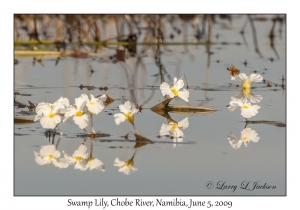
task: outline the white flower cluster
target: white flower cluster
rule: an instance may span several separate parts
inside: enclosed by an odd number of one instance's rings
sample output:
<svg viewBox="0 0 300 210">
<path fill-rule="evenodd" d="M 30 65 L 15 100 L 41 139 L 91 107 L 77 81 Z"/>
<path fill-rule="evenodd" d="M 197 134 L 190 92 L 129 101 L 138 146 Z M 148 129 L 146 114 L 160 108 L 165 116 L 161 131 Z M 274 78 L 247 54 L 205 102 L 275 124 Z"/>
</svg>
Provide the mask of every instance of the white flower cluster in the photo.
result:
<svg viewBox="0 0 300 210">
<path fill-rule="evenodd" d="M 52 104 L 51 103 L 43 102 L 39 103 L 36 107 L 36 115 L 34 121 L 40 120 L 42 127 L 48 129 L 55 129 L 62 121 L 61 117 L 64 117 L 63 122 L 65 122 L 69 118 L 73 116 L 74 122 L 82 129 L 87 128 L 90 114 L 91 118 L 93 114 L 99 114 L 104 108 L 104 103 L 100 100 L 106 100 L 106 96 L 105 94 L 98 98 L 95 98 L 91 93 L 89 98 L 86 94 L 82 94 L 80 97 L 75 99 L 75 104 L 71 106 L 68 99 L 62 97 Z M 95 133 L 94 128 L 92 123 L 92 132 Z"/>
<path fill-rule="evenodd" d="M 57 167 L 62 168 L 67 168 L 69 165 L 74 164 L 74 168 L 83 171 L 90 169 L 90 170 L 95 169 L 103 171 L 105 171 L 105 168 L 103 164 L 99 159 L 91 157 L 89 157 L 87 151 L 87 147 L 84 145 L 80 145 L 78 149 L 74 152 L 72 156 L 70 156 L 65 152 L 63 150 L 64 158 L 60 158 L 60 152 L 56 149 L 54 145 L 45 145 L 47 146 L 42 146 L 42 147 L 39 153 L 35 151 L 34 152 L 35 156 L 35 160 L 37 164 L 42 165 L 52 164 Z"/>
<path fill-rule="evenodd" d="M 105 167 L 102 161 L 98 159 L 88 155 L 88 150 L 85 145 L 81 144 L 74 152 L 72 156 L 69 155 L 63 150 L 64 158 L 60 157 L 61 153 L 58 151 L 54 145 L 46 145 L 41 147 L 40 152 L 34 151 L 35 160 L 38 165 L 47 165 L 52 164 L 59 168 L 66 168 L 70 165 L 74 164 L 74 168 L 82 171 L 86 171 L 88 169 L 92 170 L 95 169 L 101 171 L 105 171 Z M 125 162 L 118 159 L 117 157 L 114 162 L 114 166 L 120 167 L 119 168 L 118 172 L 122 172 L 127 175 L 138 170 L 137 168 L 133 166 L 133 158 L 132 158 Z"/>
</svg>

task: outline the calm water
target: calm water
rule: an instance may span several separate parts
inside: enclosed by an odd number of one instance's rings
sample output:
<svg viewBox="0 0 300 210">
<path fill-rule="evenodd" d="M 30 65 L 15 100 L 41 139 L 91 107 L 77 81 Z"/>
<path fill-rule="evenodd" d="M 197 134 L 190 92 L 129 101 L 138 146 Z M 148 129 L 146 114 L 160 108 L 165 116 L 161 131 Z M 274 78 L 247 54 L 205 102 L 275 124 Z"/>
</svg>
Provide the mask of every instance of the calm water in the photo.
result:
<svg viewBox="0 0 300 210">
<path fill-rule="evenodd" d="M 280 34 L 278 24 L 275 28 L 275 52 L 270 45 L 269 33 L 272 27 L 272 20 L 254 22 L 256 29 L 258 46 L 262 57 L 255 50 L 253 35 L 249 23 L 245 29 L 244 37 L 239 33 L 246 20 L 246 16 L 232 18 L 231 28 L 222 27 L 224 21 L 220 20 L 212 26 L 212 41 L 216 43 L 210 47 L 210 52 L 202 45 L 177 45 L 161 46 L 160 63 L 165 70 L 161 76 L 155 57 L 155 47 L 148 47 L 141 53 L 145 46 L 137 45 L 137 57 L 126 56 L 125 62 L 111 62 L 109 58 L 117 50 L 103 48 L 101 57 L 78 59 L 70 57 L 61 58 L 56 66 L 56 57 L 36 56 L 42 59 L 42 65 L 36 61 L 33 66 L 33 57 L 15 57 L 19 62 L 15 67 L 15 91 L 21 94 L 16 95 L 16 101 L 28 105 L 28 100 L 36 104 L 43 101 L 52 103 L 62 96 L 68 98 L 71 104 L 83 93 L 97 95 L 107 93 L 116 100 L 94 118 L 95 130 L 108 136 L 93 139 L 80 137 L 84 132 L 71 120 L 59 126 L 64 133 L 60 140 L 59 135 L 55 135 L 54 144 L 59 140 L 57 147 L 63 157 L 63 150 L 71 156 L 82 143 L 87 146 L 93 157 L 101 160 L 106 167 L 106 171 L 92 170 L 81 171 L 71 166 L 61 169 L 52 164 L 40 166 L 35 162 L 34 151 L 39 152 L 41 147 L 53 143 L 45 134 L 47 130 L 42 128 L 40 122 L 25 125 L 15 124 L 14 149 L 14 195 L 286 195 L 286 128 L 268 124 L 248 124 L 247 128 L 254 130 L 260 138 L 258 142 L 251 141 L 246 148 L 243 143 L 240 148 L 234 149 L 227 138 L 231 132 L 239 139 L 245 126 L 245 121 L 238 107 L 233 113 L 226 108 L 232 97 L 238 95 L 242 89 L 237 82 L 230 80 L 230 73 L 225 69 L 232 65 L 248 75 L 257 71 L 267 82 L 253 83 L 253 93 L 263 96 L 258 114 L 249 120 L 253 121 L 268 120 L 286 123 L 286 93 L 281 87 L 283 74 L 286 78 L 286 50 L 285 23 Z M 204 106 L 218 110 L 208 114 L 185 114 L 169 113 L 172 118 L 178 122 L 185 118 L 189 119 L 189 126 L 183 130 L 184 137 L 177 142 L 169 137 L 159 136 L 162 124 L 167 123 L 167 119 L 151 111 L 152 107 L 165 99 L 158 88 L 162 80 L 172 85 L 173 77 L 181 77 L 184 73 L 188 82 L 190 95 L 188 104 L 180 99 L 173 99 L 171 105 L 183 105 Z M 127 121 L 116 126 L 113 115 L 120 112 L 118 106 L 127 100 L 142 106 L 142 112 L 135 115 L 135 124 L 139 134 L 153 141 L 135 149 L 136 142 L 133 133 L 127 139 L 123 138 L 127 133 L 135 131 Z M 128 175 L 118 171 L 118 167 L 113 165 L 116 158 L 126 161 L 132 157 L 135 152 L 134 165 L 138 170 Z M 258 185 L 275 186 L 274 189 L 257 189 L 252 190 L 240 189 L 241 185 L 250 184 L 245 188 L 252 189 L 256 181 Z M 15 107 L 15 116 L 23 116 L 27 108 L 19 108 Z M 187 39 L 193 42 L 192 27 L 187 25 Z M 165 41 L 183 41 L 185 31 L 172 40 L 167 37 Z M 95 90 L 79 89 L 80 84 L 84 86 L 94 86 Z M 112 26 L 107 28 L 107 36 L 115 33 Z M 25 114 L 25 117 L 34 118 L 35 114 Z M 274 84 L 267 88 L 268 80 Z M 212 189 L 208 189 L 212 182 L 214 185 Z M 172 30 L 166 26 L 167 32 Z M 238 186 L 234 191 L 232 186 Z M 107 86 L 107 91 L 102 89 Z"/>
</svg>

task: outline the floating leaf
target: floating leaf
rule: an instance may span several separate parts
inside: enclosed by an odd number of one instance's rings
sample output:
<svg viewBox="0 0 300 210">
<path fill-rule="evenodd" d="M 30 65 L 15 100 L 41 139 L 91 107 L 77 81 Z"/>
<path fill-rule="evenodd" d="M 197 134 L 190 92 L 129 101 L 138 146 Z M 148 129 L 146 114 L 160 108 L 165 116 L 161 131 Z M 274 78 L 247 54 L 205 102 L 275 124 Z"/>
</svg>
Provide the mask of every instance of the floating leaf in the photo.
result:
<svg viewBox="0 0 300 210">
<path fill-rule="evenodd" d="M 20 117 L 16 116 L 14 118 L 14 124 L 21 124 L 19 125 L 26 124 L 30 124 L 35 123 L 33 119 L 24 117 Z"/>
<path fill-rule="evenodd" d="M 136 143 L 134 147 L 135 148 L 139 148 L 146 145 L 150 143 L 152 144 L 153 142 L 147 138 L 140 135 L 136 133 L 134 133 L 134 134 L 136 138 Z"/>
</svg>

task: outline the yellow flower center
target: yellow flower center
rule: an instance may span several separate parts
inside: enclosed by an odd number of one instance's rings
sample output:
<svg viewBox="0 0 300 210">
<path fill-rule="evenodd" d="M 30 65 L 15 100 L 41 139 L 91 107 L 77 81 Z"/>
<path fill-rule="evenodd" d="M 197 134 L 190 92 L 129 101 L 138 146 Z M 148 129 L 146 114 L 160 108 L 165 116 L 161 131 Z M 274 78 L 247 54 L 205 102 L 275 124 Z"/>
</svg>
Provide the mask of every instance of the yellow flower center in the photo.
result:
<svg viewBox="0 0 300 210">
<path fill-rule="evenodd" d="M 76 159 L 76 161 L 81 161 L 82 159 L 82 157 L 78 156 L 74 159 Z"/>
<path fill-rule="evenodd" d="M 129 112 L 125 115 L 127 120 L 131 123 L 135 122 L 134 121 L 134 115 L 130 116 L 131 114 L 131 112 Z"/>
<path fill-rule="evenodd" d="M 171 90 L 175 96 L 178 96 L 179 92 L 174 88 L 171 88 Z"/>
<path fill-rule="evenodd" d="M 51 113 L 47 116 L 50 118 L 52 118 L 56 115 L 55 114 Z"/>
<path fill-rule="evenodd" d="M 247 141 L 248 139 L 248 137 L 243 137 L 242 139 L 243 141 Z"/>
<path fill-rule="evenodd" d="M 55 157 L 53 155 L 49 155 L 48 157 L 49 159 L 53 159 Z"/>
<path fill-rule="evenodd" d="M 129 168 L 129 167 L 133 166 L 133 162 L 134 163 L 132 159 L 128 160 L 125 164 L 125 166 Z"/>
<path fill-rule="evenodd" d="M 82 111 L 78 111 L 74 114 L 78 117 L 80 117 L 84 114 L 83 113 Z"/>
<path fill-rule="evenodd" d="M 242 85 L 243 87 L 242 93 L 245 95 L 247 95 L 251 94 L 251 83 L 250 79 L 246 79 L 248 80 L 244 81 Z"/>
<path fill-rule="evenodd" d="M 92 105 L 96 103 L 92 101 L 90 101 L 90 102 L 88 103 Z"/>
<path fill-rule="evenodd" d="M 250 107 L 247 105 L 243 105 L 244 110 L 245 109 L 248 109 Z"/>
<path fill-rule="evenodd" d="M 171 128 L 170 130 L 174 131 L 174 129 L 175 131 L 178 126 L 178 124 L 174 124 Z"/>
</svg>

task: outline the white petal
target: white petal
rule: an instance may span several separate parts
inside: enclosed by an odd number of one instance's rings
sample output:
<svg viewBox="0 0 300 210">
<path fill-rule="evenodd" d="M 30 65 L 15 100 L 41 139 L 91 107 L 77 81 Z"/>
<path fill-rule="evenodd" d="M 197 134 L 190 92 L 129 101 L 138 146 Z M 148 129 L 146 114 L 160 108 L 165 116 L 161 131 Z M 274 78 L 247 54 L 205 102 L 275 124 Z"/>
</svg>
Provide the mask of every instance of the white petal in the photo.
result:
<svg viewBox="0 0 300 210">
<path fill-rule="evenodd" d="M 69 106 L 70 105 L 69 100 L 70 99 L 66 98 L 60 97 L 62 98 L 58 99 L 58 102 L 62 103 L 65 107 L 65 108 Z"/>
<path fill-rule="evenodd" d="M 122 172 L 125 174 L 128 175 L 130 174 L 130 169 L 125 166 L 118 169 L 120 170 L 117 171 Z"/>
<path fill-rule="evenodd" d="M 35 112 L 36 110 L 37 115 L 42 115 L 42 114 L 44 110 L 45 109 L 49 108 L 49 103 L 42 102 L 40 103 L 36 106 Z"/>
<path fill-rule="evenodd" d="M 87 151 L 87 147 L 85 145 L 81 144 L 78 149 L 78 150 L 75 151 L 73 155 L 74 159 L 76 157 L 82 157 L 83 159 L 87 159 L 88 155 Z"/>
<path fill-rule="evenodd" d="M 174 126 L 172 125 L 165 124 L 163 123 L 160 130 L 160 135 L 162 136 L 166 135 L 170 135 L 170 129 Z"/>
<path fill-rule="evenodd" d="M 52 162 L 48 159 L 47 159 L 40 157 L 36 157 L 35 160 L 38 165 L 46 165 L 51 163 Z"/>
<path fill-rule="evenodd" d="M 182 120 L 179 122 L 178 123 L 178 127 L 182 127 L 184 129 L 188 127 L 189 125 L 189 121 L 187 116 L 186 118 Z"/>
<path fill-rule="evenodd" d="M 241 133 L 241 138 L 247 137 L 248 139 L 253 141 L 256 142 L 260 139 L 260 136 L 259 138 L 257 132 L 253 130 L 250 128 L 245 128 Z"/>
<path fill-rule="evenodd" d="M 139 111 L 136 107 L 132 107 L 131 111 L 131 115 L 130 116 L 134 115 L 135 114 Z"/>
<path fill-rule="evenodd" d="M 75 123 L 76 124 L 82 129 L 88 126 L 88 115 L 86 114 L 81 115 L 83 116 L 76 116 L 74 115 L 73 119 Z"/>
<path fill-rule="evenodd" d="M 103 171 L 105 171 L 105 168 L 103 164 L 99 159 L 96 158 L 92 160 L 87 162 L 88 167 L 89 165 L 90 170 L 95 169 Z"/>
<path fill-rule="evenodd" d="M 164 82 L 160 85 L 160 89 L 161 91 L 163 96 L 168 95 L 170 96 L 170 94 L 173 94 L 173 98 L 174 96 L 174 95 L 171 90 L 170 87 L 170 85 L 165 82 Z"/>
<path fill-rule="evenodd" d="M 250 74 L 250 78 L 251 82 L 260 82 L 264 79 L 263 78 L 261 75 L 257 74 Z"/>
<path fill-rule="evenodd" d="M 126 101 L 124 104 L 124 107 L 129 111 L 131 111 L 133 106 L 130 101 Z M 126 114 L 126 113 L 125 112 L 125 114 Z"/>
<path fill-rule="evenodd" d="M 44 165 L 52 163 L 50 162 L 52 161 L 48 159 L 46 158 L 45 158 L 35 151 L 34 150 L 35 160 L 38 165 Z"/>
<path fill-rule="evenodd" d="M 245 73 L 241 73 L 237 75 L 236 75 L 234 79 L 234 80 L 242 83 L 243 82 L 247 80 L 248 78 L 248 77 Z"/>
<path fill-rule="evenodd" d="M 70 117 L 74 115 L 75 115 L 76 111 L 77 111 L 76 108 L 71 105 L 68 109 L 67 107 L 66 113 L 64 114 L 64 118 L 63 122 L 64 122 Z"/>
<path fill-rule="evenodd" d="M 87 102 L 88 98 L 89 97 L 85 94 L 82 94 L 80 97 L 75 99 L 75 103 L 77 110 L 81 110 L 82 111 Z"/>
<path fill-rule="evenodd" d="M 184 85 L 184 81 L 182 79 L 178 79 L 180 80 L 177 80 L 177 82 L 173 84 L 173 89 L 174 87 L 177 91 L 181 89 Z"/>
<path fill-rule="evenodd" d="M 116 158 L 114 162 L 114 166 L 116 166 L 121 167 L 125 165 L 125 162 L 120 160 L 118 159 L 120 158 Z"/>
<path fill-rule="evenodd" d="M 235 76 L 236 77 L 236 75 L 234 76 L 231 76 L 231 80 L 236 80 Z"/>
<path fill-rule="evenodd" d="M 184 100 L 184 101 L 188 102 L 189 92 L 188 90 L 184 89 L 182 90 L 184 91 L 179 91 L 178 96 Z"/>
<path fill-rule="evenodd" d="M 241 100 L 233 97 L 232 100 L 232 102 L 231 100 L 228 107 L 227 107 L 229 111 L 233 112 L 238 106 L 242 106 L 242 104 L 243 104 Z"/>
<path fill-rule="evenodd" d="M 59 101 L 56 102 L 52 105 L 53 109 L 52 107 L 52 112 L 57 114 L 58 113 L 60 109 L 64 109 L 65 108 L 64 104 L 63 104 Z"/>
<path fill-rule="evenodd" d="M 264 98 L 260 95 L 257 95 L 251 94 L 249 98 L 249 101 L 252 103 L 258 103 Z"/>
<path fill-rule="evenodd" d="M 87 106 L 89 111 L 97 115 L 99 113 L 104 109 L 104 105 L 103 102 L 98 99 L 96 99 L 98 100 L 94 102 L 94 104 L 87 103 L 86 106 Z"/>
<path fill-rule="evenodd" d="M 127 114 L 129 111 L 130 113 L 130 107 L 129 110 L 126 106 L 125 108 L 125 105 L 121 104 L 120 106 L 119 104 L 119 108 L 122 113 Z"/>
<path fill-rule="evenodd" d="M 88 167 L 84 164 L 81 162 L 76 162 L 74 166 L 74 169 L 78 169 L 82 171 L 84 171 L 88 169 Z"/>
<path fill-rule="evenodd" d="M 121 113 L 118 113 L 114 115 L 116 125 L 117 124 L 118 125 L 126 120 L 126 119 L 125 115 Z"/>
<path fill-rule="evenodd" d="M 257 105 L 251 106 L 249 102 L 248 104 L 246 101 L 245 105 L 249 107 L 247 108 L 243 108 L 243 106 L 241 107 L 242 111 L 241 115 L 246 118 L 249 118 L 255 116 L 258 112 L 257 110 L 261 107 Z"/>
<path fill-rule="evenodd" d="M 49 116 L 45 116 L 41 117 L 40 122 L 43 128 L 50 129 L 54 129 L 58 123 L 59 124 L 61 121 L 61 117 L 58 115 L 57 115 L 52 118 L 47 117 Z"/>
<path fill-rule="evenodd" d="M 72 164 L 76 162 L 76 160 L 74 158 L 63 151 L 63 152 L 66 162 Z"/>
<path fill-rule="evenodd" d="M 70 165 L 69 164 L 65 158 L 58 158 L 60 159 L 55 159 L 57 160 L 53 161 L 53 164 L 57 167 L 62 168 L 66 168 Z"/>
<path fill-rule="evenodd" d="M 38 119 L 39 121 L 42 116 L 43 115 L 35 115 L 34 122 L 38 121 Z"/>
<path fill-rule="evenodd" d="M 107 97 L 106 94 L 104 94 L 98 98 L 102 100 L 102 101 L 106 101 Z"/>
<path fill-rule="evenodd" d="M 237 137 L 231 132 L 230 132 L 227 139 L 228 139 L 231 146 L 235 149 L 241 148 L 240 147 L 242 144 L 242 140 L 237 139 Z"/>
</svg>

